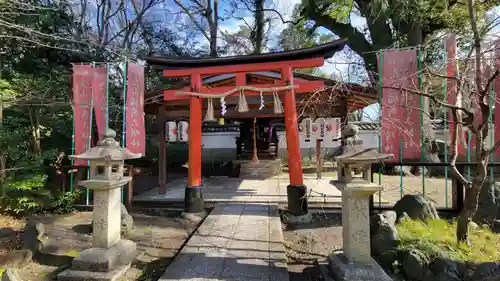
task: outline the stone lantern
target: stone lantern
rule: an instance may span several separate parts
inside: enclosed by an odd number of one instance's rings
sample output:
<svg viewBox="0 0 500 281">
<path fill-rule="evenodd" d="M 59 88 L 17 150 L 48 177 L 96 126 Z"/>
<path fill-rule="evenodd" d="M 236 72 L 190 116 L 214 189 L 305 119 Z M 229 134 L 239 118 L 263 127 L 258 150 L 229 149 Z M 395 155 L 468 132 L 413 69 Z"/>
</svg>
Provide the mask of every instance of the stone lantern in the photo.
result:
<svg viewBox="0 0 500 281">
<path fill-rule="evenodd" d="M 383 270 L 371 257 L 370 244 L 370 229 L 369 204 L 371 196 L 377 192 L 382 191 L 383 186 L 371 182 L 372 172 L 371 165 L 393 157 L 393 154 L 381 154 L 376 149 L 363 147 L 362 142 L 357 136 L 358 128 L 354 125 L 347 125 L 342 134 L 345 139 L 345 144 L 342 148 L 342 152 L 335 157 L 338 168 L 338 180 L 332 181 L 332 184 L 342 192 L 342 215 L 343 237 L 343 253 L 336 253 L 331 255 L 329 259 L 332 269 L 338 280 L 391 280 Z M 363 175 L 361 178 L 352 176 L 357 171 L 361 171 Z"/>
<path fill-rule="evenodd" d="M 115 280 L 127 271 L 136 255 L 137 248 L 134 242 L 121 239 L 121 187 L 130 181 L 130 177 L 123 176 L 124 170 L 124 160 L 140 158 L 140 154 L 135 154 L 124 148 L 115 140 L 116 133 L 109 128 L 101 141 L 94 147 L 82 154 L 72 156 L 73 159 L 90 161 L 90 178 L 78 184 L 93 191 L 93 224 L 92 247 L 80 253 L 80 256 L 74 259 L 71 268 L 58 275 L 58 280 Z"/>
</svg>

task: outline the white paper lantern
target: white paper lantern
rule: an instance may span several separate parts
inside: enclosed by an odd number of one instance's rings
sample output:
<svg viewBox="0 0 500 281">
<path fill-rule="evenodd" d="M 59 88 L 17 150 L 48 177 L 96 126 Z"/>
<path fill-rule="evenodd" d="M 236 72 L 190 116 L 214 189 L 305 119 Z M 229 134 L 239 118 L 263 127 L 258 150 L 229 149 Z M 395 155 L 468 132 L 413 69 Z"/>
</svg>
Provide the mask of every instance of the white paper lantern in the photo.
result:
<svg viewBox="0 0 500 281">
<path fill-rule="evenodd" d="M 339 118 L 329 118 L 327 119 L 326 120 L 326 137 L 331 139 L 335 139 L 340 138 L 341 134 L 341 119 Z"/>
<path fill-rule="evenodd" d="M 311 118 L 304 118 L 302 122 L 303 124 L 303 133 L 304 139 L 306 142 L 310 142 L 312 137 L 313 123 Z"/>
<path fill-rule="evenodd" d="M 180 142 L 187 142 L 188 140 L 188 131 L 189 125 L 187 121 L 179 121 L 177 127 L 177 140 Z"/>
<path fill-rule="evenodd" d="M 177 125 L 175 121 L 169 121 L 165 123 L 166 139 L 167 142 L 176 142 L 177 140 Z"/>
<path fill-rule="evenodd" d="M 315 135 L 317 139 L 323 140 L 326 136 L 326 120 L 323 118 L 317 118 L 314 123 L 313 132 Z"/>
</svg>

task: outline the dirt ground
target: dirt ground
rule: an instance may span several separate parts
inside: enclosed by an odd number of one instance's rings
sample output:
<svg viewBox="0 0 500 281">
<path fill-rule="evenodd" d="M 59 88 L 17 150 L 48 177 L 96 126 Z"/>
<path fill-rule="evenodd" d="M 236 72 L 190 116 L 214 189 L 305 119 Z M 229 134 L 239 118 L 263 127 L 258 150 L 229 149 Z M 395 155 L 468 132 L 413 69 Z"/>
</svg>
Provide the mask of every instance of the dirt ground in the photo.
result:
<svg viewBox="0 0 500 281">
<path fill-rule="evenodd" d="M 283 232 L 285 243 L 285 247 L 288 260 L 288 266 L 290 281 L 323 281 L 319 268 L 315 264 L 316 260 L 326 261 L 328 255 L 337 250 L 341 250 L 343 245 L 342 238 L 342 219 L 340 213 L 317 213 L 313 215 L 313 220 L 308 224 L 299 226 L 301 228 L 291 228 L 283 223 Z M 390 272 L 386 272 L 394 281 L 406 281 L 400 276 L 396 276 Z"/>
<path fill-rule="evenodd" d="M 334 250 L 338 250 L 342 248 L 342 231 L 341 214 L 336 214 L 317 213 L 313 215 L 313 219 L 311 223 L 304 225 L 300 225 L 300 228 L 293 228 L 283 224 L 283 232 L 285 243 L 286 252 L 288 260 L 288 268 L 290 276 L 290 281 L 313 281 L 320 280 L 320 273 L 315 266 L 315 261 L 319 259 L 326 259 Z"/>
<path fill-rule="evenodd" d="M 200 223 L 199 221 L 192 221 L 181 218 L 179 213 L 166 212 L 146 213 L 132 213 L 134 220 L 134 227 L 130 232 L 123 234 L 124 238 L 129 239 L 137 243 L 140 254 L 130 270 L 122 277 L 119 281 L 140 280 L 154 281 L 158 279 L 187 239 Z M 70 265 L 72 257 L 76 256 L 82 251 L 91 247 L 90 225 L 91 221 L 91 212 L 77 212 L 71 214 L 58 216 L 46 215 L 35 217 L 45 224 L 45 230 L 48 238 L 57 241 L 58 249 L 52 249 L 51 255 L 42 259 L 41 263 L 32 262 L 20 271 L 20 277 L 24 280 L 36 281 L 49 280 L 55 280 L 56 275 Z M 11 231 L 2 236 L 1 240 L 0 251 L 4 252 L 21 247 L 20 239 L 24 221 L 1 216 L 0 228 Z"/>
</svg>

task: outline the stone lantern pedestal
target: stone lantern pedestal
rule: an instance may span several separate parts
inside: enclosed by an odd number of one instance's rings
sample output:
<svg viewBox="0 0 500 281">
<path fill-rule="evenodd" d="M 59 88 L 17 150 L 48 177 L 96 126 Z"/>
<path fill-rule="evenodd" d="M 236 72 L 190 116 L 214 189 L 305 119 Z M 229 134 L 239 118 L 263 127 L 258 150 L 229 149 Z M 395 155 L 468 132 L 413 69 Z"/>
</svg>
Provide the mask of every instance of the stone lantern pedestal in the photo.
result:
<svg viewBox="0 0 500 281">
<path fill-rule="evenodd" d="M 329 264 L 332 272 L 337 280 L 355 281 L 362 280 L 379 280 L 381 281 L 392 280 L 376 262 L 371 256 L 369 204 L 371 196 L 376 193 L 383 190 L 382 186 L 371 182 L 371 163 L 380 162 L 393 156 L 389 154 L 380 154 L 376 150 L 363 148 L 361 141 L 353 135 L 344 141 L 346 143 L 341 154 L 335 157 L 338 167 L 338 180 L 332 181 L 332 184 L 342 192 L 342 215 L 343 237 L 343 252 L 336 252 L 329 256 Z M 354 171 L 362 170 L 363 178 L 353 178 Z M 356 128 L 350 128 L 354 125 L 349 125 L 343 130 L 352 131 L 356 131 Z"/>
<path fill-rule="evenodd" d="M 82 251 L 78 257 L 73 260 L 71 268 L 59 274 L 56 278 L 61 281 L 98 281 L 115 281 L 128 270 L 137 253 L 137 248 L 135 243 L 129 240 L 121 239 L 121 186 L 130 181 L 130 177 L 123 177 L 123 168 L 125 159 L 139 158 L 141 156 L 132 153 L 126 149 L 121 148 L 120 144 L 114 139 L 115 135 L 114 131 L 108 129 L 103 140 L 99 142 L 97 146 L 80 155 L 72 156 L 76 159 L 90 161 L 90 179 L 78 184 L 93 191 L 93 223 L 92 248 Z"/>
</svg>

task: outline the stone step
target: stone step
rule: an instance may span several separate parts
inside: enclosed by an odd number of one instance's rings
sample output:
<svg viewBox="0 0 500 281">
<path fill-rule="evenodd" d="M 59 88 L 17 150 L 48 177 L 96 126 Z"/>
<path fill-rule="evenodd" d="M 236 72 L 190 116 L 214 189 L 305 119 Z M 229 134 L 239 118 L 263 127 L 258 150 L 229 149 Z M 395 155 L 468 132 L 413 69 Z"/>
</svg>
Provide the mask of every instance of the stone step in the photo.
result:
<svg viewBox="0 0 500 281">
<path fill-rule="evenodd" d="M 256 164 L 243 164 L 240 166 L 242 170 L 243 169 L 255 169 L 272 168 L 279 168 L 282 166 L 278 163 L 279 164 L 267 163 L 261 163 L 263 162 Z"/>
<path fill-rule="evenodd" d="M 278 160 L 263 160 L 258 163 L 244 162 L 240 163 L 240 169 L 239 178 L 266 178 L 274 176 L 280 174 L 281 170 L 281 162 Z"/>
</svg>

